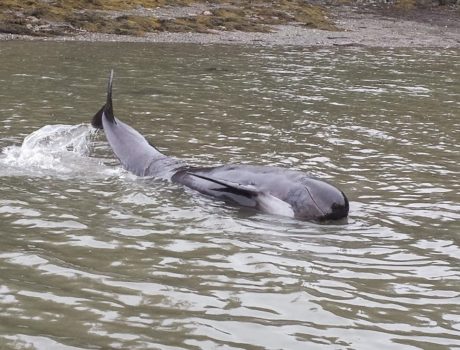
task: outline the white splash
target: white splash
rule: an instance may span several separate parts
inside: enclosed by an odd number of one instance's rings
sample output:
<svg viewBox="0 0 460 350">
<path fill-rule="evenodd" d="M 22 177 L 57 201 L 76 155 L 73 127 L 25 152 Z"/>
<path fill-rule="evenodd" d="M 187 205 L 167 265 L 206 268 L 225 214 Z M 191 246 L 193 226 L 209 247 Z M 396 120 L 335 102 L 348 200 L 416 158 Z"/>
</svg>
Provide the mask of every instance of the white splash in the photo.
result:
<svg viewBox="0 0 460 350">
<path fill-rule="evenodd" d="M 38 148 L 45 149 L 54 152 L 71 151 L 80 155 L 85 156 L 89 154 L 88 141 L 93 129 L 91 128 L 89 124 L 80 124 L 78 125 L 47 125 L 27 136 L 24 140 L 21 149 L 24 152 Z"/>
<path fill-rule="evenodd" d="M 18 175 L 23 174 L 39 176 L 56 174 L 77 176 L 92 171 L 96 173 L 101 170 L 101 163 L 94 158 L 89 158 L 91 137 L 95 132 L 93 128 L 88 124 L 70 125 L 60 125 L 47 125 L 32 133 L 25 138 L 21 146 L 11 146 L 4 148 L 1 156 L 0 161 L 7 169 L 4 168 L 2 172 L 8 169 L 10 174 Z M 99 169 L 90 169 L 96 167 Z"/>
</svg>

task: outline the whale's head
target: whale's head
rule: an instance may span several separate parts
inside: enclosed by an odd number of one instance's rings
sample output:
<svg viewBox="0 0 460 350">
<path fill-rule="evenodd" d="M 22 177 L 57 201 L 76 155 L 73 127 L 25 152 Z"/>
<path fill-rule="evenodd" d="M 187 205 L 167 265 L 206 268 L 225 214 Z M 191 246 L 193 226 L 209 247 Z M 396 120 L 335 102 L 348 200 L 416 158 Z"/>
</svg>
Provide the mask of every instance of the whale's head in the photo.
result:
<svg viewBox="0 0 460 350">
<path fill-rule="evenodd" d="M 308 212 L 303 213 L 306 219 L 311 220 L 320 221 L 320 222 L 332 220 L 338 220 L 346 218 L 349 212 L 349 201 L 345 194 L 340 190 L 327 182 L 311 177 L 304 179 L 303 183 L 308 193 L 308 198 L 304 198 L 308 203 Z"/>
</svg>

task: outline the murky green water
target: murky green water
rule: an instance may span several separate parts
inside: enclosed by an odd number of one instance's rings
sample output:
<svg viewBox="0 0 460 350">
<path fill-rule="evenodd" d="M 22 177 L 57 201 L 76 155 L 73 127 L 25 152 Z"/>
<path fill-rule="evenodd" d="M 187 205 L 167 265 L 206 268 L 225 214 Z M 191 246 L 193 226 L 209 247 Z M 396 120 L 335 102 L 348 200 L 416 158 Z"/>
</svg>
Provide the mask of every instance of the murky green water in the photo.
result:
<svg viewBox="0 0 460 350">
<path fill-rule="evenodd" d="M 226 46 L 1 42 L 0 51 L 0 349 L 460 349 L 460 51 L 258 48 Z M 112 66 L 115 70 L 115 110 L 118 117 L 136 127 L 163 151 L 199 165 L 233 162 L 275 165 L 304 170 L 328 179 L 346 191 L 352 203 L 348 225 L 324 226 L 246 211 L 212 201 L 170 183 L 136 178 L 120 169 L 102 135 L 91 136 L 86 124 L 104 101 L 107 75 Z M 64 123 L 63 129 L 43 129 L 29 138 L 21 149 L 24 138 L 43 126 Z"/>
</svg>

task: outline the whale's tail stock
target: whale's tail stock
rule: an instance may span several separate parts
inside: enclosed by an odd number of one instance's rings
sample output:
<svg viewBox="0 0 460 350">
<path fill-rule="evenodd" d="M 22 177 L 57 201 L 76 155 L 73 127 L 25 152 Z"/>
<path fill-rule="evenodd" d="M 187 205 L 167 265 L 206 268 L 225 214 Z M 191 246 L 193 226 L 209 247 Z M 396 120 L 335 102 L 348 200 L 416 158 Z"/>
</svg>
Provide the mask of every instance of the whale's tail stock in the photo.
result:
<svg viewBox="0 0 460 350">
<path fill-rule="evenodd" d="M 166 168 L 165 163 L 169 162 L 176 168 L 177 162 L 172 160 L 161 153 L 152 145 L 137 131 L 114 116 L 112 101 L 112 93 L 113 71 L 112 69 L 108 82 L 106 102 L 93 117 L 91 123 L 93 127 L 104 130 L 104 133 L 111 148 L 114 153 L 120 161 L 123 167 L 127 170 L 138 176 L 151 176 L 166 173 L 162 168 Z M 163 159 L 160 166 L 154 162 Z"/>
</svg>

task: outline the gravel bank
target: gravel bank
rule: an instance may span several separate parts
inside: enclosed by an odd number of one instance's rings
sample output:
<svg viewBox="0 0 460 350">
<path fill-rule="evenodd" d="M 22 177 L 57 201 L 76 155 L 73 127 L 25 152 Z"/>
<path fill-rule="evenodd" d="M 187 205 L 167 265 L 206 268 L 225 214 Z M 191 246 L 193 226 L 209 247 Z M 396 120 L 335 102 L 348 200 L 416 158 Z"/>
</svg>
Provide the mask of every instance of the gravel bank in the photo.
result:
<svg viewBox="0 0 460 350">
<path fill-rule="evenodd" d="M 218 44 L 294 45 L 301 46 L 353 46 L 376 47 L 411 47 L 460 48 L 460 13 L 458 9 L 421 10 L 399 16 L 374 11 L 362 12 L 353 7 L 342 6 L 331 9 L 331 14 L 336 24 L 341 30 L 336 32 L 307 28 L 296 24 L 273 26 L 273 31 L 268 33 L 229 31 L 214 31 L 210 33 L 173 33 L 165 32 L 151 33 L 144 36 L 128 36 L 83 32 L 74 36 L 60 36 L 44 38 L 6 34 L 0 34 L 0 40 L 32 40 L 55 41 L 126 42 L 179 43 Z M 174 8 L 170 8 L 162 15 L 169 16 L 174 16 Z M 197 9 L 177 8 L 178 13 L 190 12 Z"/>
</svg>

